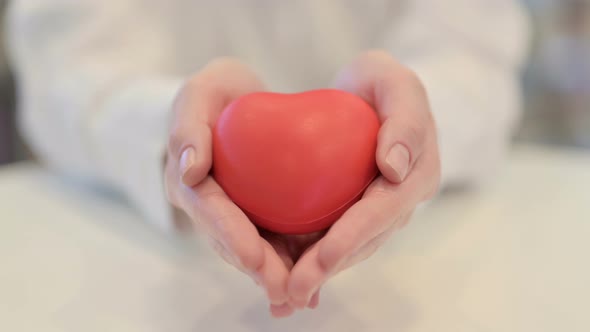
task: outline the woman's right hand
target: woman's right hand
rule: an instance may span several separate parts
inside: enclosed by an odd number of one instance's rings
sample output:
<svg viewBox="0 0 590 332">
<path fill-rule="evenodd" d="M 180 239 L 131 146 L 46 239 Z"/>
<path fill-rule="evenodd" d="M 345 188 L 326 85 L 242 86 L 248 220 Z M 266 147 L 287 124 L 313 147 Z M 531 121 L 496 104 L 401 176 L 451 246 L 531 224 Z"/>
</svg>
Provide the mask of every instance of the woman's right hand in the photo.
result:
<svg viewBox="0 0 590 332">
<path fill-rule="evenodd" d="M 228 104 L 242 95 L 262 90 L 263 86 L 254 73 L 241 63 L 229 58 L 222 58 L 213 61 L 188 81 L 181 90 L 174 104 L 172 126 L 170 132 L 165 172 L 166 188 L 169 201 L 188 215 L 197 228 L 204 231 L 216 252 L 226 261 L 250 277 L 265 290 L 271 304 L 271 310 L 274 316 L 287 316 L 293 313 L 293 309 L 288 305 L 287 284 L 290 269 L 293 265 L 288 249 L 280 237 L 271 237 L 263 238 L 246 216 L 228 197 L 220 186 L 209 174 L 212 164 L 212 131 L 219 115 Z"/>
</svg>

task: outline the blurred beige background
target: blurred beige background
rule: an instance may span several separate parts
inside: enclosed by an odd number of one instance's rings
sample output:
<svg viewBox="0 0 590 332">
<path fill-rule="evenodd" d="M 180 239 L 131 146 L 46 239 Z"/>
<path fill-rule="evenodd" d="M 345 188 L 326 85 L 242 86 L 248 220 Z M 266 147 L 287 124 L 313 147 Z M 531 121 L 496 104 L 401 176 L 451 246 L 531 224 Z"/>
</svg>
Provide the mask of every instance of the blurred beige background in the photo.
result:
<svg viewBox="0 0 590 332">
<path fill-rule="evenodd" d="M 523 72 L 523 89 L 525 100 L 523 120 L 515 140 L 536 143 L 590 149 L 590 0 L 522 0 L 530 10 L 534 31 L 528 68 Z M 0 164 L 26 159 L 28 155 L 18 135 L 14 122 L 14 88 L 6 58 L 3 43 L 0 43 Z M 6 0 L 0 0 L 0 10 L 4 9 Z M 2 27 L 4 20 L 2 15 Z"/>
</svg>

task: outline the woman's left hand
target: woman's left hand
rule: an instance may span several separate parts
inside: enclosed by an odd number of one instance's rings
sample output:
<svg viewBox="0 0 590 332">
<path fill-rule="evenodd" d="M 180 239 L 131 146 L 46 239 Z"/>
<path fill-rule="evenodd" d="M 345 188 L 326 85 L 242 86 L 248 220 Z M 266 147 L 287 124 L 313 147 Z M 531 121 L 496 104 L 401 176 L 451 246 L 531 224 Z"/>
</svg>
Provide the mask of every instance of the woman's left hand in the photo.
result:
<svg viewBox="0 0 590 332">
<path fill-rule="evenodd" d="M 395 231 L 407 224 L 414 210 L 418 204 L 431 198 L 437 192 L 440 179 L 440 164 L 435 123 L 431 114 L 425 89 L 416 75 L 391 57 L 387 52 L 369 51 L 359 57 L 339 74 L 336 80 L 336 87 L 360 96 L 374 107 L 379 116 L 381 123 L 376 154 L 376 161 L 381 174 L 368 188 L 361 200 L 353 206 L 315 243 L 297 260 L 289 276 L 288 291 L 291 306 L 300 308 L 317 306 L 319 288 L 332 276 L 371 256 Z"/>
</svg>

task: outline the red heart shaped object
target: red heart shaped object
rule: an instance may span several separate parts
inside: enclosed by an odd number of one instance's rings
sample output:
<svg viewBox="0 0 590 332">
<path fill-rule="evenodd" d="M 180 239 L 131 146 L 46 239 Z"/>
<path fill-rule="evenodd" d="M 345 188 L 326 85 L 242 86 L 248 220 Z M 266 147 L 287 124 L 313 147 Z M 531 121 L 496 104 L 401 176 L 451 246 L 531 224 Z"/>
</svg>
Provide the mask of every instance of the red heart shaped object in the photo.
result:
<svg viewBox="0 0 590 332">
<path fill-rule="evenodd" d="M 364 191 L 378 173 L 375 158 L 379 121 L 373 109 L 360 97 L 343 91 L 327 89 L 291 94 L 262 92 L 246 95 L 232 102 L 219 117 L 213 134 L 213 176 L 228 195 L 245 213 L 253 222 L 261 227 L 275 232 L 289 234 L 302 234 L 321 230 L 330 226 L 353 204 L 360 199 Z"/>
</svg>

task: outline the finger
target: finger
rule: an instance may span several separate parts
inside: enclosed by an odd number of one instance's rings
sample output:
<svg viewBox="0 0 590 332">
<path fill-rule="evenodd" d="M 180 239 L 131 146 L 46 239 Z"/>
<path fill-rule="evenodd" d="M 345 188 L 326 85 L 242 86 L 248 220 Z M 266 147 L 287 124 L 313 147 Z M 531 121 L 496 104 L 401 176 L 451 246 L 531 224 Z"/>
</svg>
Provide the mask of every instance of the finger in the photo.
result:
<svg viewBox="0 0 590 332">
<path fill-rule="evenodd" d="M 406 224 L 410 217 L 402 217 L 382 233 L 378 235 L 354 253 L 341 265 L 339 267 L 336 273 L 340 272 L 349 268 L 365 260 L 374 254 L 378 248 L 379 248 L 391 237 L 394 232 L 398 230 Z"/>
<path fill-rule="evenodd" d="M 194 221 L 198 222 L 207 233 L 218 241 L 232 257 L 232 260 L 238 268 L 255 277 L 264 263 L 265 253 L 263 242 L 254 226 L 245 215 L 227 196 L 220 187 L 210 176 L 193 188 L 185 187 L 180 188 L 183 194 L 183 208 Z"/>
<path fill-rule="evenodd" d="M 224 245 L 214 238 L 208 235 L 207 239 L 210 246 L 225 262 L 237 268 L 242 272 L 245 272 L 239 264 L 237 264 L 232 254 L 226 249 Z M 259 284 L 258 280 L 257 280 L 252 279 L 258 284 Z"/>
<path fill-rule="evenodd" d="M 410 70 L 402 65 L 386 52 L 376 51 L 370 51 L 361 55 L 338 75 L 335 82 L 337 88 L 356 94 L 363 98 L 376 109 L 382 124 L 378 139 L 378 144 L 376 156 L 378 166 L 382 174 L 389 180 L 395 183 L 399 183 L 403 181 L 422 152 L 425 140 L 433 121 L 430 113 L 425 90 L 417 76 Z"/>
<path fill-rule="evenodd" d="M 318 245 L 312 247 L 303 255 L 293 268 L 290 275 L 288 285 L 289 302 L 294 308 L 302 309 L 309 304 L 314 293 L 318 290 L 325 280 L 329 279 L 329 274 L 318 262 Z"/>
<path fill-rule="evenodd" d="M 313 309 L 317 308 L 318 304 L 319 306 L 320 290 L 317 290 L 312 296 L 309 303 L 307 304 L 308 308 Z"/>
<path fill-rule="evenodd" d="M 187 82 L 177 97 L 173 106 L 174 118 L 170 131 L 169 144 L 169 158 L 178 161 L 179 173 L 184 183 L 189 186 L 194 186 L 206 177 L 211 167 L 211 131 L 219 115 L 230 102 L 242 95 L 262 89 L 262 85 L 255 75 L 246 66 L 235 60 L 227 58 L 223 58 L 211 62 L 200 72 Z"/>
<path fill-rule="evenodd" d="M 275 251 L 275 249 L 266 241 L 264 242 L 265 254 L 265 259 L 263 264 L 260 268 L 257 276 L 259 283 L 265 287 L 268 298 L 271 304 L 280 305 L 287 303 L 288 299 L 287 288 L 287 283 L 289 272 L 284 262 Z"/>
<path fill-rule="evenodd" d="M 319 243 L 319 262 L 326 271 L 331 272 L 346 259 L 375 237 L 385 231 L 400 214 L 407 198 L 400 195 L 400 188 L 379 176 L 369 187 L 362 198 L 348 210 L 343 215 L 330 229 L 324 238 Z"/>
<path fill-rule="evenodd" d="M 282 318 L 287 317 L 293 314 L 295 309 L 288 305 L 290 304 L 284 303 L 286 304 L 276 305 L 271 304 L 270 306 L 270 310 L 273 317 L 278 318 Z"/>
<path fill-rule="evenodd" d="M 327 229 L 322 231 L 307 234 L 283 235 L 283 238 L 287 245 L 290 254 L 294 262 L 298 260 L 305 251 L 309 250 L 309 248 L 316 244 L 318 240 L 322 238 L 326 233 Z"/>
<path fill-rule="evenodd" d="M 424 179 L 423 174 L 433 174 L 431 168 L 436 168 L 435 163 L 429 159 L 433 155 L 429 153 L 417 167 L 417 172 L 408 177 L 403 186 L 393 184 L 382 177 L 377 178 L 369 187 L 361 200 L 354 205 L 333 225 L 325 236 L 297 262 L 291 271 L 288 288 L 290 304 L 297 307 L 308 303 L 313 293 L 333 275 L 345 268 L 348 261 L 352 264 L 369 256 L 380 244 L 380 238 L 375 243 L 373 248 L 369 243 L 393 226 L 398 227 L 406 223 L 405 218 L 433 187 L 430 183 L 430 179 Z M 384 238 L 390 235 L 385 233 Z"/>
<path fill-rule="evenodd" d="M 313 248 L 303 256 L 297 263 L 293 269 L 289 280 L 288 291 L 291 305 L 297 308 L 306 305 L 310 305 L 313 301 L 314 294 L 319 291 L 319 288 L 333 275 L 365 259 L 374 253 L 377 248 L 398 228 L 394 224 L 370 241 L 344 259 L 342 264 L 335 266 L 331 269 L 326 269 L 325 264 L 320 261 L 320 248 L 327 239 L 325 238 L 319 241 L 317 246 Z"/>
<path fill-rule="evenodd" d="M 329 273 L 333 273 L 342 263 L 370 241 L 385 231 L 401 218 L 411 212 L 422 199 L 431 186 L 424 186 L 422 167 L 408 178 L 404 185 L 396 185 L 381 177 L 377 178 L 369 187 L 361 200 L 351 207 L 330 229 L 324 238 L 318 243 L 319 251 L 319 263 Z"/>
<path fill-rule="evenodd" d="M 260 235 L 273 247 L 275 251 L 278 255 L 289 272 L 291 270 L 294 264 L 294 261 L 289 249 L 289 247 L 284 238 L 283 238 L 277 234 L 272 233 L 264 231 Z"/>
<path fill-rule="evenodd" d="M 252 277 L 256 282 L 264 288 L 271 303 L 276 304 L 282 304 L 288 300 L 286 283 L 288 279 L 289 271 L 285 263 L 270 244 L 260 237 L 256 228 L 236 205 L 230 201 L 219 185 L 209 176 L 206 180 L 195 186 L 194 191 L 189 188 L 187 192 L 194 192 L 194 200 L 189 202 L 188 206 L 193 208 L 194 213 L 198 213 L 204 227 L 213 238 L 214 249 L 228 262 L 241 271 Z"/>
</svg>

